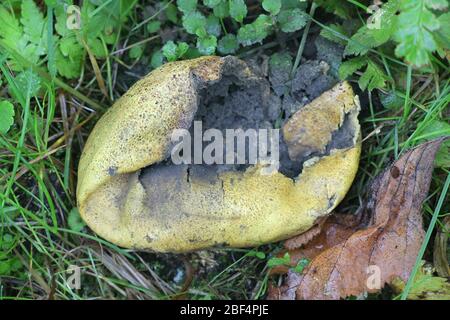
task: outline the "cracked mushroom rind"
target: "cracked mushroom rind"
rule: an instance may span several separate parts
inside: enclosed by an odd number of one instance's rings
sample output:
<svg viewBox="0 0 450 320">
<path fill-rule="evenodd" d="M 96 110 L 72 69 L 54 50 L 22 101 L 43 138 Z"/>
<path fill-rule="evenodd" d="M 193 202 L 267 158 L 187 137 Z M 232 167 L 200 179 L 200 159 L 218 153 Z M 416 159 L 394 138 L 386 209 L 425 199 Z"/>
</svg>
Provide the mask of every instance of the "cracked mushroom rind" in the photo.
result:
<svg viewBox="0 0 450 320">
<path fill-rule="evenodd" d="M 204 57 L 196 59 L 169 63 L 154 71 L 138 82 L 106 112 L 93 129 L 81 156 L 78 172 L 77 198 L 80 215 L 96 233 L 115 244 L 125 247 L 167 252 L 183 252 L 219 245 L 237 247 L 254 246 L 287 238 L 308 230 L 318 218 L 331 212 L 343 198 L 350 187 L 358 167 L 360 151 L 360 130 L 358 121 L 359 103 L 349 84 L 342 82 L 296 112 L 281 129 L 291 157 L 304 159 L 303 170 L 294 180 L 278 172 L 268 176 L 260 174 L 261 166 L 250 166 L 244 171 L 226 171 L 218 173 L 212 181 L 208 181 L 201 175 L 190 174 L 185 166 L 167 166 L 159 168 L 158 164 L 167 158 L 170 151 L 170 136 L 173 129 L 190 127 L 198 106 L 199 90 L 210 84 L 220 81 L 224 68 L 233 67 L 237 77 L 249 81 L 256 78 L 243 61 L 233 57 Z M 143 167 L 152 169 L 150 174 L 141 175 Z"/>
</svg>

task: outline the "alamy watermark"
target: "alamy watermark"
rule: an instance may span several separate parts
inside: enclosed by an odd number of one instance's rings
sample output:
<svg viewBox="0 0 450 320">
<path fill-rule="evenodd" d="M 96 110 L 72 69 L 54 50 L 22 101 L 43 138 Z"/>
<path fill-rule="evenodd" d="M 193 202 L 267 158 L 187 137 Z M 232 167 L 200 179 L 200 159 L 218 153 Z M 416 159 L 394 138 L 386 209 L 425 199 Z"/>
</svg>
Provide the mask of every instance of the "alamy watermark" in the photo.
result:
<svg viewBox="0 0 450 320">
<path fill-rule="evenodd" d="M 73 265 L 69 265 L 69 266 L 66 271 L 66 272 L 69 276 L 67 278 L 66 282 L 69 288 L 75 290 L 79 290 L 81 287 L 81 270 L 79 266 Z"/>
<path fill-rule="evenodd" d="M 228 129 L 222 130 L 211 128 L 203 131 L 202 121 L 194 121 L 193 126 L 193 134 L 186 129 L 177 129 L 172 132 L 171 139 L 173 146 L 171 153 L 171 159 L 174 164 L 203 164 L 210 165 L 214 164 L 219 165 L 249 164 L 254 165 L 258 164 L 262 167 L 260 172 L 264 175 L 269 175 L 279 170 L 279 142 L 280 136 L 279 129 Z"/>
<path fill-rule="evenodd" d="M 81 14 L 80 9 L 78 6 L 74 5 L 71 5 L 67 6 L 66 11 L 67 16 L 66 25 L 67 29 L 72 30 L 77 30 L 81 29 Z"/>
</svg>

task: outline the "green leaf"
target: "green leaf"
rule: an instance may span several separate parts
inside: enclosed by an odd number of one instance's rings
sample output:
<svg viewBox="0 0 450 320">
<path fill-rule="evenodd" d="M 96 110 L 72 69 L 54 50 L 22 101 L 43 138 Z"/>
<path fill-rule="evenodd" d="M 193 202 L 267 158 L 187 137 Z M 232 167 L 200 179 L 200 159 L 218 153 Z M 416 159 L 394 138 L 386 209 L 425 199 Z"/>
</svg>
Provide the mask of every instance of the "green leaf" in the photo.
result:
<svg viewBox="0 0 450 320">
<path fill-rule="evenodd" d="M 211 36 L 202 37 L 197 39 L 197 48 L 201 54 L 206 55 L 213 55 L 215 52 L 217 44 L 217 39 L 215 36 L 211 35 Z"/>
<path fill-rule="evenodd" d="M 160 30 L 161 24 L 161 22 L 157 20 L 153 21 L 152 21 L 147 24 L 147 31 L 150 33 L 154 33 Z"/>
<path fill-rule="evenodd" d="M 229 0 L 229 8 L 230 16 L 237 21 L 241 23 L 242 23 L 247 14 L 247 7 L 244 0 Z"/>
<path fill-rule="evenodd" d="M 189 47 L 189 48 L 186 53 L 184 57 L 187 59 L 192 59 L 197 58 L 202 56 L 196 47 Z"/>
<path fill-rule="evenodd" d="M 14 115 L 15 113 L 13 104 L 8 101 L 4 100 L 0 102 L 0 133 L 7 133 L 11 126 L 13 125 L 14 121 Z"/>
<path fill-rule="evenodd" d="M 22 10 L 25 15 L 22 20 L 22 24 L 20 24 L 13 14 L 8 11 L 3 5 L 0 5 L 0 37 L 3 39 L 6 46 L 20 53 L 33 63 L 37 63 L 42 55 L 46 53 L 46 48 L 47 44 L 46 37 L 46 33 L 43 34 L 44 25 L 44 20 L 42 15 L 36 7 L 34 3 L 28 3 L 22 2 Z M 22 66 L 13 59 L 9 59 L 10 67 L 15 71 L 22 70 Z M 25 23 L 25 30 L 23 27 L 23 23 Z"/>
<path fill-rule="evenodd" d="M 163 54 L 169 62 L 175 61 L 182 57 L 187 51 L 189 47 L 187 43 L 183 42 L 181 42 L 177 45 L 171 40 L 170 40 L 163 46 L 162 51 Z"/>
<path fill-rule="evenodd" d="M 238 42 L 244 46 L 248 46 L 256 43 L 260 43 L 268 36 L 271 31 L 272 27 L 272 20 L 268 15 L 261 14 L 255 21 L 250 24 L 245 25 L 241 27 L 238 31 L 238 35 L 237 36 Z"/>
<path fill-rule="evenodd" d="M 166 43 L 162 48 L 162 52 L 163 54 L 169 62 L 176 61 L 178 57 L 177 54 L 177 45 L 171 40 L 167 42 Z"/>
<path fill-rule="evenodd" d="M 0 35 L 8 46 L 12 48 L 17 48 L 21 37 L 23 33 L 22 27 L 17 19 L 8 11 L 0 4 Z"/>
<path fill-rule="evenodd" d="M 415 277 L 407 298 L 409 300 L 439 300 L 446 301 L 450 300 L 450 283 L 448 279 L 449 278 L 433 276 L 433 269 L 425 265 L 425 261 L 421 261 L 421 265 Z M 391 282 L 391 286 L 396 293 L 401 293 L 405 288 L 405 284 L 402 279 L 397 277 Z"/>
<path fill-rule="evenodd" d="M 220 3 L 213 8 L 213 14 L 217 17 L 221 19 L 228 17 L 230 13 L 229 12 L 229 4 L 227 0 L 222 0 Z"/>
<path fill-rule="evenodd" d="M 289 266 L 290 264 L 290 256 L 288 252 L 286 252 L 283 257 L 279 258 L 280 257 L 273 257 L 268 260 L 267 265 L 270 269 L 271 268 L 278 266 Z"/>
<path fill-rule="evenodd" d="M 83 62 L 84 58 L 84 49 L 78 41 L 74 35 L 69 35 L 61 39 L 55 52 L 55 61 L 58 73 L 65 77 L 70 79 L 78 77 L 80 75 Z"/>
<path fill-rule="evenodd" d="M 221 27 L 219 18 L 213 15 L 209 15 L 207 18 L 206 23 L 206 30 L 208 34 L 213 35 L 217 37 L 219 37 L 221 33 Z"/>
<path fill-rule="evenodd" d="M 188 50 L 189 49 L 189 45 L 185 42 L 179 42 L 177 46 L 177 51 L 176 51 L 178 59 L 184 56 Z"/>
<path fill-rule="evenodd" d="M 386 92 L 388 93 L 379 92 L 380 101 L 385 108 L 394 110 L 398 110 L 404 106 L 404 99 L 400 97 L 393 91 Z"/>
<path fill-rule="evenodd" d="M 385 87 L 385 83 L 387 78 L 383 71 L 373 62 L 369 60 L 365 72 L 363 73 L 358 81 L 360 87 L 363 91 L 367 89 L 371 91 L 377 88 L 381 88 Z"/>
<path fill-rule="evenodd" d="M 22 92 L 25 97 L 28 91 L 30 97 L 32 97 L 36 95 L 41 87 L 41 81 L 39 76 L 32 71 L 30 70 L 25 70 L 27 71 L 20 72 L 15 78 L 15 82 L 18 88 L 21 92 Z"/>
<path fill-rule="evenodd" d="M 69 213 L 67 221 L 68 221 L 68 225 L 70 229 L 76 232 L 80 232 L 86 225 L 84 221 L 82 220 L 77 208 L 73 208 Z"/>
<path fill-rule="evenodd" d="M 281 0 L 263 0 L 262 5 L 264 10 L 265 10 L 270 13 L 270 14 L 275 15 L 279 13 L 281 8 Z"/>
<path fill-rule="evenodd" d="M 282 32 L 294 32 L 303 28 L 306 24 L 309 18 L 307 14 L 300 9 L 296 8 L 294 9 L 282 10 L 279 14 L 277 18 L 281 28 Z"/>
<path fill-rule="evenodd" d="M 46 33 L 44 33 L 45 27 L 45 21 L 43 15 L 39 9 L 36 5 L 34 1 L 23 1 L 21 5 L 21 17 L 20 21 L 24 27 L 24 32 L 27 37 L 29 41 L 42 47 L 43 54 L 46 50 L 43 50 L 46 45 Z"/>
<path fill-rule="evenodd" d="M 441 43 L 436 37 L 442 27 L 439 20 L 433 11 L 443 7 L 441 1 L 422 0 L 410 1 L 400 1 L 400 13 L 397 18 L 398 20 L 397 27 L 394 34 L 394 39 L 398 44 L 395 50 L 395 54 L 399 57 L 403 57 L 407 61 L 418 67 L 426 65 L 430 63 L 429 55 L 438 50 L 443 51 Z"/>
<path fill-rule="evenodd" d="M 247 253 L 248 258 L 249 257 L 256 257 L 261 260 L 264 260 L 266 256 L 264 252 L 259 251 L 255 250 L 252 250 Z"/>
<path fill-rule="evenodd" d="M 152 68 L 155 69 L 163 65 L 164 61 L 164 56 L 161 50 L 157 50 L 152 54 L 151 61 L 150 63 Z"/>
<path fill-rule="evenodd" d="M 213 8 L 217 6 L 221 3 L 222 0 L 203 0 L 204 5 L 210 8 Z"/>
<path fill-rule="evenodd" d="M 11 234 L 7 233 L 3 235 L 2 241 L 0 241 L 0 249 L 7 251 L 13 249 L 15 243 L 15 239 Z"/>
<path fill-rule="evenodd" d="M 173 3 L 169 3 L 171 4 L 168 4 L 164 11 L 165 15 L 169 21 L 175 24 L 179 23 L 178 22 L 178 20 L 177 13 L 178 11 L 176 7 Z"/>
<path fill-rule="evenodd" d="M 183 16 L 182 23 L 187 32 L 191 34 L 197 34 L 198 29 L 205 29 L 206 25 L 206 19 L 204 15 L 197 11 L 195 11 Z"/>
<path fill-rule="evenodd" d="M 293 63 L 292 60 L 292 56 L 287 52 L 278 52 L 271 55 L 269 61 L 269 65 L 271 69 L 279 69 L 283 70 L 288 71 L 292 70 Z"/>
<path fill-rule="evenodd" d="M 228 34 L 220 39 L 218 43 L 218 51 L 223 54 L 225 55 L 230 54 L 234 54 L 237 50 L 239 48 L 239 44 L 237 39 L 235 35 L 231 34 Z"/>
<path fill-rule="evenodd" d="M 190 13 L 196 10 L 197 6 L 197 0 L 177 0 L 177 5 L 179 10 L 186 14 Z"/>
<path fill-rule="evenodd" d="M 391 38 L 397 27 L 397 22 L 396 13 L 398 9 L 398 1 L 389 1 L 377 12 L 373 16 L 378 16 L 373 20 L 379 19 L 379 27 L 375 24 L 366 25 L 360 28 L 349 40 L 344 52 L 344 55 L 361 55 L 367 53 L 369 49 L 377 47 L 385 43 Z"/>
<path fill-rule="evenodd" d="M 344 80 L 356 71 L 368 63 L 367 59 L 364 55 L 360 57 L 356 57 L 352 59 L 346 61 L 341 64 L 339 68 L 339 79 Z"/>
<path fill-rule="evenodd" d="M 141 46 L 135 46 L 131 48 L 129 52 L 129 57 L 132 59 L 138 59 L 142 56 L 143 52 L 143 47 Z"/>
<path fill-rule="evenodd" d="M 94 55 L 98 58 L 105 58 L 107 55 L 107 51 L 106 53 L 102 42 L 99 38 L 88 38 L 87 40 L 87 44 L 91 50 Z"/>
</svg>

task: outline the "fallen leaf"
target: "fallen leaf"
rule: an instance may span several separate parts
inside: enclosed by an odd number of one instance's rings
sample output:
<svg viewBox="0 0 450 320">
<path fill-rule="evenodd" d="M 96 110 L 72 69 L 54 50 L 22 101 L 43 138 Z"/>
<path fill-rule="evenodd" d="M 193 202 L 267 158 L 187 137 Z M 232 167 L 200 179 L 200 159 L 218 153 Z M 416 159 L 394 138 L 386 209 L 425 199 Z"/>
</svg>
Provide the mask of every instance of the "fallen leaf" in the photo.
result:
<svg viewBox="0 0 450 320">
<path fill-rule="evenodd" d="M 289 269 L 286 284 L 279 288 L 270 288 L 268 299 L 338 299 L 350 296 L 361 296 L 368 292 L 377 292 L 386 284 L 392 283 L 396 279 L 406 282 L 413 267 L 424 236 L 421 209 L 429 188 L 435 155 L 444 139 L 437 139 L 420 145 L 410 150 L 377 177 L 372 184 L 367 205 L 359 215 L 334 215 L 323 224 L 321 232 L 302 248 L 289 251 L 293 266 L 300 258 L 307 258 L 312 260 L 301 275 Z"/>
</svg>

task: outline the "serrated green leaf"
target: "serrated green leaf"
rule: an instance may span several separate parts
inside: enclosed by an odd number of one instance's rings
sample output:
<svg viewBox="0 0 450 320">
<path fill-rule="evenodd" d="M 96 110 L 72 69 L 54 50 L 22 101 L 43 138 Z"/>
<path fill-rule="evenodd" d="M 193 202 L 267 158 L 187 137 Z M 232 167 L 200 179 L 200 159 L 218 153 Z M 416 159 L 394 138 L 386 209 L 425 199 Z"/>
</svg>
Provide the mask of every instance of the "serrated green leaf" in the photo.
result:
<svg viewBox="0 0 450 320">
<path fill-rule="evenodd" d="M 211 36 L 202 37 L 197 39 L 197 48 L 201 54 L 206 55 L 213 55 L 215 52 L 217 45 L 217 39 L 215 36 L 211 35 Z"/>
<path fill-rule="evenodd" d="M 21 37 L 23 33 L 22 27 L 17 19 L 8 11 L 6 9 L 3 5 L 0 5 L 0 37 L 4 38 L 5 43 L 12 48 L 17 48 L 17 43 Z"/>
<path fill-rule="evenodd" d="M 183 16 L 182 22 L 183 26 L 188 33 L 192 34 L 196 34 L 198 29 L 203 28 L 205 29 L 206 25 L 206 19 L 204 15 L 197 11 L 195 11 Z"/>
<path fill-rule="evenodd" d="M 366 56 L 362 56 L 360 57 L 356 57 L 352 59 L 346 61 L 341 64 L 339 68 L 339 77 L 342 81 L 346 79 L 352 74 L 359 69 L 368 63 Z"/>
<path fill-rule="evenodd" d="M 299 30 L 303 28 L 306 24 L 309 19 L 308 15 L 300 9 L 296 8 L 294 9 L 282 10 L 279 14 L 277 18 L 279 24 L 283 32 L 294 32 Z"/>
<path fill-rule="evenodd" d="M 46 44 L 45 22 L 44 17 L 41 11 L 39 10 L 34 1 L 23 1 L 21 5 L 21 18 L 20 20 L 24 28 L 24 32 L 27 36 L 28 40 L 43 47 L 43 49 Z M 44 52 L 41 54 L 44 54 L 46 50 L 41 50 Z"/>
<path fill-rule="evenodd" d="M 163 54 L 169 62 L 176 61 L 178 56 L 177 55 L 177 45 L 171 40 L 167 42 L 166 43 L 162 48 L 162 52 Z"/>
<path fill-rule="evenodd" d="M 183 42 L 176 44 L 171 40 L 170 39 L 162 48 L 162 52 L 163 54 L 169 62 L 175 61 L 182 57 L 187 51 L 189 47 L 187 43 Z"/>
<path fill-rule="evenodd" d="M 186 14 L 190 13 L 196 10 L 197 6 L 197 0 L 177 0 L 177 5 L 179 10 Z"/>
<path fill-rule="evenodd" d="M 224 55 L 229 54 L 234 54 L 237 50 L 239 48 L 239 44 L 237 39 L 235 35 L 231 34 L 228 34 L 220 39 L 218 43 L 218 51 Z"/>
<path fill-rule="evenodd" d="M 7 133 L 14 122 L 14 115 L 15 113 L 13 104 L 8 101 L 4 100 L 0 102 L 0 133 Z"/>
<path fill-rule="evenodd" d="M 398 1 L 391 1 L 382 6 L 379 12 L 374 14 L 379 16 L 379 27 L 374 24 L 366 25 L 360 28 L 349 40 L 344 52 L 344 55 L 361 55 L 367 53 L 369 49 L 377 47 L 387 42 L 392 36 L 396 29 L 397 21 L 396 13 L 398 9 Z"/>
<path fill-rule="evenodd" d="M 83 55 L 84 51 L 83 47 L 75 36 L 71 36 L 67 37 L 62 37 L 59 43 L 59 47 L 61 51 L 61 53 L 65 56 L 73 58 L 76 58 Z"/>
<path fill-rule="evenodd" d="M 400 1 L 400 13 L 397 18 L 397 27 L 393 35 L 394 39 L 398 44 L 395 50 L 395 54 L 399 57 L 403 57 L 407 61 L 418 67 L 426 65 L 430 63 L 429 55 L 436 51 L 443 51 L 442 45 L 442 41 L 436 38 L 442 28 L 440 21 L 435 15 L 434 10 L 439 10 L 438 8 L 444 8 L 441 1 L 419 0 L 414 1 Z"/>
<path fill-rule="evenodd" d="M 107 55 L 107 51 L 106 53 L 102 42 L 99 38 L 88 38 L 87 40 L 87 44 L 94 55 L 95 57 L 100 58 L 105 58 Z"/>
<path fill-rule="evenodd" d="M 247 16 L 247 7 L 244 0 L 229 0 L 229 12 L 231 17 L 237 21 L 242 23 L 244 18 Z"/>
<path fill-rule="evenodd" d="M 263 0 L 262 5 L 264 10 L 265 10 L 270 13 L 270 14 L 275 15 L 279 13 L 281 8 L 281 0 Z"/>
<path fill-rule="evenodd" d="M 362 91 L 367 90 L 371 91 L 377 88 L 381 88 L 385 87 L 385 83 L 387 78 L 383 71 L 373 62 L 369 60 L 365 72 L 361 76 L 358 81 L 360 87 Z"/>
<path fill-rule="evenodd" d="M 72 79 L 77 77 L 80 75 L 83 62 L 84 58 L 84 49 L 74 36 L 70 36 L 66 37 L 63 37 L 59 43 L 57 48 L 55 51 L 55 61 L 57 70 L 59 74 L 67 78 Z"/>
</svg>

